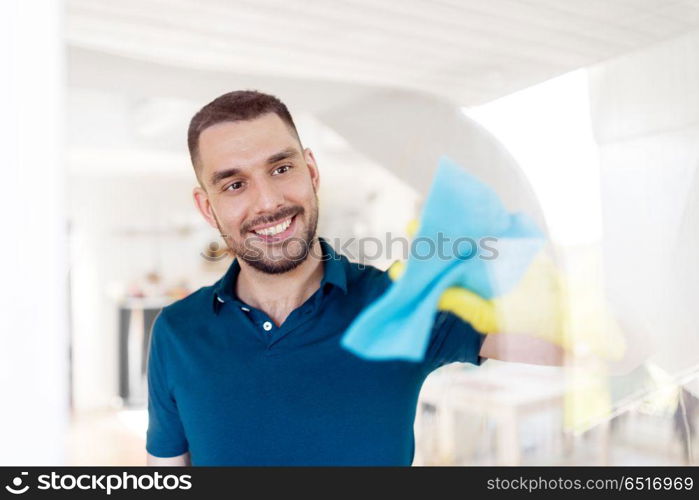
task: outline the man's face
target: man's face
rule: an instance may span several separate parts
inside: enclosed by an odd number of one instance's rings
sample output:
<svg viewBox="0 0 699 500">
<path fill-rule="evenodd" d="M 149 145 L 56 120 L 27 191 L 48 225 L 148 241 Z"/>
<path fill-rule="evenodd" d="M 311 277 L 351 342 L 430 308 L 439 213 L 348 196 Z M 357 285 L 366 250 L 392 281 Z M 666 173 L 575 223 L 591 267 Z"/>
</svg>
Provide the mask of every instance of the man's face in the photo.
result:
<svg viewBox="0 0 699 500">
<path fill-rule="evenodd" d="M 293 132 L 276 114 L 270 113 L 249 121 L 223 122 L 205 129 L 199 137 L 199 178 L 204 188 L 195 187 L 194 195 L 198 208 L 210 224 L 224 234 L 227 245 L 236 256 L 258 270 L 268 273 L 281 273 L 293 269 L 306 259 L 316 233 L 318 217 L 317 191 L 319 180 L 318 170 L 310 149 L 303 150 Z"/>
</svg>

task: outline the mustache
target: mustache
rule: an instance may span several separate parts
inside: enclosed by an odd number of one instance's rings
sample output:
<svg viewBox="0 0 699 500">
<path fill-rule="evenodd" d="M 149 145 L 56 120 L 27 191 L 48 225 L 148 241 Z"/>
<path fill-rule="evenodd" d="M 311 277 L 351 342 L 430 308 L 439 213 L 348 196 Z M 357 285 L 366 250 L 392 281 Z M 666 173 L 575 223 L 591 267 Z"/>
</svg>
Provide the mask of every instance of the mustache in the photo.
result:
<svg viewBox="0 0 699 500">
<path fill-rule="evenodd" d="M 295 215 L 299 214 L 303 212 L 303 207 L 298 206 L 284 208 L 272 215 L 261 217 L 250 222 L 244 225 L 241 231 L 242 233 L 246 233 L 253 227 L 263 224 L 270 224 L 281 221 Z"/>
</svg>

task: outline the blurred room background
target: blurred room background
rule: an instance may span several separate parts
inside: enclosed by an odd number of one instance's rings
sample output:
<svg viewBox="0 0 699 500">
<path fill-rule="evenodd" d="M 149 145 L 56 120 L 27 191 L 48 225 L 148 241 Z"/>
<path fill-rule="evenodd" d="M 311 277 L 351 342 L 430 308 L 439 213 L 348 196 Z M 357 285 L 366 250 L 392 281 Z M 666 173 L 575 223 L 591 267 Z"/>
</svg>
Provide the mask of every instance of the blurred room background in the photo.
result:
<svg viewBox="0 0 699 500">
<path fill-rule="evenodd" d="M 443 147 L 455 151 L 470 168 L 499 183 L 517 207 L 534 199 L 571 289 L 571 320 L 581 332 L 598 319 L 584 304 L 597 299 L 623 326 L 629 356 L 576 403 L 599 408 L 573 430 L 564 421 L 570 406 L 570 373 L 564 368 L 487 361 L 481 368 L 453 364 L 432 374 L 423 388 L 416 424 L 416 464 L 696 464 L 699 381 L 699 263 L 699 0 L 501 0 L 365 1 L 121 0 L 14 0 L 0 3 L 1 136 L 6 184 L 0 204 L 3 227 L 0 350 L 0 463 L 7 465 L 145 465 L 146 396 L 145 369 L 149 328 L 161 307 L 219 279 L 231 261 L 220 256 L 222 241 L 196 211 L 190 194 L 195 182 L 184 139 L 190 117 L 204 104 L 230 89 L 254 88 L 277 95 L 290 107 L 305 146 L 313 149 L 321 170 L 319 233 L 332 241 L 405 234 L 406 223 L 416 216 L 437 165 L 429 160 Z M 351 246 L 357 259 L 386 270 L 393 258 L 361 255 Z"/>
</svg>

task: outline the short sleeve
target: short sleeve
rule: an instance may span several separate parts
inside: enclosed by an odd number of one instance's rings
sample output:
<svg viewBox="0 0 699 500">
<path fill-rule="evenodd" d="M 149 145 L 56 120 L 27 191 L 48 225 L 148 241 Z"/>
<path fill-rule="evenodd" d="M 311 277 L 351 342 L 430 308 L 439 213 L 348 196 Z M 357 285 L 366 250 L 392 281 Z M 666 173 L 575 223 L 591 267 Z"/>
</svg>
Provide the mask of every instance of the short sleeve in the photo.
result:
<svg viewBox="0 0 699 500">
<path fill-rule="evenodd" d="M 167 339 L 168 325 L 161 311 L 153 324 L 149 347 L 147 367 L 148 402 L 148 425 L 146 441 L 146 449 L 149 454 L 158 457 L 171 457 L 180 455 L 186 452 L 189 448 L 182 423 L 178 411 L 167 377 L 167 357 L 164 343 Z"/>
<path fill-rule="evenodd" d="M 457 362 L 470 363 L 477 366 L 481 365 L 485 360 L 480 354 L 480 350 L 485 339 L 486 335 L 474 329 L 470 323 L 463 320 L 451 312 L 441 311 L 435 315 L 435 321 L 425 356 L 424 362 L 428 373 L 448 363 Z"/>
</svg>

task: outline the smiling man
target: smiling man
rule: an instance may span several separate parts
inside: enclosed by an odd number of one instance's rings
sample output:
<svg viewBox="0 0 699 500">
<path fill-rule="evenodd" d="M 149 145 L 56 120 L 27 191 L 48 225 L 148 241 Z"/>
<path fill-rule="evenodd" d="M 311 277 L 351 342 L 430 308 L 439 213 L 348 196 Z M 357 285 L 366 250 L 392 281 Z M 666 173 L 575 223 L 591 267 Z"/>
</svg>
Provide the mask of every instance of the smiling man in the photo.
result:
<svg viewBox="0 0 699 500">
<path fill-rule="evenodd" d="M 149 465 L 411 465 L 414 452 L 413 424 L 420 387 L 429 373 L 444 364 L 457 361 L 480 365 L 486 357 L 498 357 L 496 341 L 481 334 L 451 312 L 439 312 L 424 361 L 365 361 L 340 347 L 340 337 L 356 316 L 391 285 L 387 272 L 353 263 L 317 235 L 319 170 L 311 150 L 303 147 L 286 106 L 273 96 L 253 91 L 236 91 L 221 96 L 202 108 L 191 120 L 188 137 L 189 150 L 199 185 L 193 190 L 197 208 L 211 226 L 218 229 L 235 258 L 222 279 L 169 306 L 160 313 L 153 327 L 148 361 L 149 421 L 146 445 Z"/>
<path fill-rule="evenodd" d="M 197 206 L 208 222 L 219 230 L 242 269 L 237 281 L 238 298 L 250 305 L 267 313 L 276 325 L 281 325 L 292 310 L 305 301 L 318 287 L 323 271 L 317 259 L 308 259 L 309 254 L 321 255 L 319 242 L 316 237 L 319 175 L 312 152 L 302 148 L 290 115 L 283 105 L 253 93 L 240 93 L 223 96 L 206 107 L 191 121 L 189 145 L 193 163 L 201 185 L 193 190 Z M 231 107 L 231 117 L 222 110 L 227 104 Z M 271 108 L 258 115 L 264 103 Z M 272 112 L 272 104 L 278 106 L 278 112 Z"/>
</svg>

